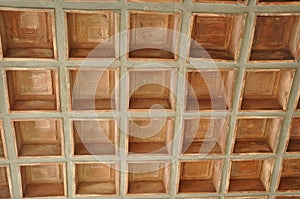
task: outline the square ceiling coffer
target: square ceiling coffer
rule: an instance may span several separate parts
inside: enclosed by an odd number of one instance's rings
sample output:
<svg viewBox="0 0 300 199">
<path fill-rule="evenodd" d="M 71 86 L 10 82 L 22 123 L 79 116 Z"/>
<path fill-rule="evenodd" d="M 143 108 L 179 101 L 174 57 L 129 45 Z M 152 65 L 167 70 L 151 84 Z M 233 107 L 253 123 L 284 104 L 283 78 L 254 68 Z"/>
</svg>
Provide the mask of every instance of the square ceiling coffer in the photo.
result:
<svg viewBox="0 0 300 199">
<path fill-rule="evenodd" d="M 58 74 L 57 69 L 43 68 L 44 69 L 30 68 L 24 68 L 20 69 L 6 69 L 7 89 L 9 106 L 11 111 L 59 111 L 59 103 L 58 78 Z"/>
<path fill-rule="evenodd" d="M 52 59 L 57 58 L 56 46 L 56 42 L 54 16 L 54 10 L 30 9 L 18 9 L 14 10 L 10 10 L 0 11 L 0 29 L 1 41 L 3 56 L 5 58 L 24 58 L 47 59 Z"/>
</svg>

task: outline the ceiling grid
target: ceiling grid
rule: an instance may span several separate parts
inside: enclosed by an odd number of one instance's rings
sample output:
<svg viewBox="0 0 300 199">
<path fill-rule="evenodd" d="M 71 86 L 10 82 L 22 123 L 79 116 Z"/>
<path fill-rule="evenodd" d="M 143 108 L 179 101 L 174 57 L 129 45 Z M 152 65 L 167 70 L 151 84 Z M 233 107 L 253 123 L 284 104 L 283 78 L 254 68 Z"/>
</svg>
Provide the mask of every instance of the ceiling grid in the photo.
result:
<svg viewBox="0 0 300 199">
<path fill-rule="evenodd" d="M 58 60 L 31 61 L 17 60 L 0 60 L 0 112 L 4 133 L 4 140 L 7 150 L 7 159 L 0 159 L 0 165 L 9 166 L 11 186 L 13 198 L 22 198 L 19 166 L 38 163 L 64 163 L 66 178 L 65 184 L 66 188 L 66 198 L 75 198 L 74 175 L 74 163 L 91 162 L 104 162 L 117 163 L 122 171 L 128 169 L 128 162 L 158 161 L 174 161 L 170 166 L 169 194 L 145 195 L 141 194 L 133 195 L 127 194 L 126 190 L 128 177 L 126 172 L 120 172 L 119 191 L 118 195 L 90 196 L 80 196 L 80 198 L 134 198 L 138 199 L 145 198 L 176 198 L 180 199 L 191 198 L 214 198 L 225 199 L 231 197 L 254 197 L 265 196 L 270 199 L 283 195 L 300 195 L 300 191 L 286 192 L 279 192 L 277 188 L 283 159 L 289 157 L 300 158 L 300 153 L 286 153 L 286 142 L 289 137 L 290 126 L 293 116 L 300 116 L 300 110 L 295 110 L 295 106 L 299 99 L 300 76 L 299 59 L 294 62 L 248 62 L 248 56 L 252 42 L 252 31 L 255 26 L 256 13 L 300 13 L 300 4 L 282 5 L 258 5 L 255 0 L 249 0 L 246 5 L 241 3 L 233 4 L 193 3 L 189 0 L 179 3 L 156 3 L 142 2 L 136 3 L 123 0 L 112 2 L 107 1 L 86 3 L 87 2 L 66 2 L 62 0 L 47 1 L 43 0 L 0 0 L 0 8 L 25 8 L 54 9 L 57 51 L 58 55 Z M 128 156 L 126 150 L 126 132 L 119 131 L 119 156 L 72 156 L 72 144 L 71 123 L 73 119 L 94 118 L 113 118 L 119 123 L 120 129 L 128 129 L 128 118 L 145 118 L 149 117 L 148 111 L 127 111 L 128 90 L 127 86 L 129 81 L 127 75 L 128 69 L 147 69 L 147 64 L 156 64 L 165 69 L 178 69 L 176 92 L 176 109 L 165 112 L 156 111 L 150 113 L 154 118 L 167 117 L 174 118 L 174 136 L 171 155 L 166 154 L 160 156 L 148 154 L 144 156 Z M 186 57 L 181 57 L 177 60 L 127 60 L 128 39 L 129 12 L 134 10 L 180 13 L 181 17 L 180 31 L 182 34 L 179 41 L 179 55 L 186 55 L 190 48 L 186 44 L 186 36 L 190 34 L 192 13 L 237 14 L 245 14 L 246 18 L 244 30 L 242 36 L 239 56 L 237 62 L 216 62 L 193 60 L 186 62 Z M 70 10 L 114 10 L 119 16 L 119 52 L 121 56 L 108 66 L 112 69 L 119 69 L 119 111 L 97 111 L 92 113 L 83 111 L 69 111 L 70 103 L 69 94 L 70 84 L 69 69 L 87 65 L 86 60 L 68 60 L 67 53 L 67 38 L 64 12 Z M 14 113 L 10 112 L 7 101 L 5 69 L 26 68 L 50 68 L 58 69 L 60 112 L 26 112 Z M 200 70 L 209 69 L 212 65 L 224 69 L 237 69 L 237 74 L 233 90 L 232 110 L 226 111 L 200 111 L 186 112 L 182 106 L 185 102 L 185 80 L 179 77 L 185 77 L 187 72 L 195 68 Z M 243 94 L 243 85 L 246 69 L 295 69 L 295 74 L 286 111 L 239 111 L 240 98 Z M 62 119 L 63 139 L 63 156 L 59 157 L 35 158 L 19 158 L 15 149 L 15 140 L 12 120 L 19 119 L 41 119 L 48 118 Z M 229 116 L 229 130 L 226 145 L 226 154 L 209 154 L 205 156 L 187 156 L 181 154 L 181 136 L 184 119 L 204 117 L 220 117 Z M 284 117 L 276 154 L 232 154 L 237 118 L 250 116 L 255 117 Z M 269 192 L 245 192 L 227 193 L 228 180 L 230 176 L 231 161 L 241 159 L 275 159 Z M 181 161 L 203 160 L 224 160 L 219 193 L 178 193 L 177 187 L 180 176 L 180 165 Z M 100 61 L 88 61 L 89 68 L 105 68 L 111 60 L 102 60 Z M 50 199 L 55 197 L 44 197 Z"/>
</svg>

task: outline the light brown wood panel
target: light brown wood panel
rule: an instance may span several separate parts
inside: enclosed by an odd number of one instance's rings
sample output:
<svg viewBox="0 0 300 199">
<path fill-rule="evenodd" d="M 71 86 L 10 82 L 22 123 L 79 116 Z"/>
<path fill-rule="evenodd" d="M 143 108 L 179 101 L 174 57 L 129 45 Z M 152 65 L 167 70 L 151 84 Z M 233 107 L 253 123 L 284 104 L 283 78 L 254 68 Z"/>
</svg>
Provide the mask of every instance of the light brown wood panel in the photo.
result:
<svg viewBox="0 0 300 199">
<path fill-rule="evenodd" d="M 99 120 L 75 120 L 72 122 L 73 144 L 74 150 L 73 148 L 74 155 L 116 155 L 118 146 L 118 132 L 117 125 L 115 120 L 105 119 Z"/>
<path fill-rule="evenodd" d="M 168 193 L 169 177 L 170 173 L 169 172 L 169 167 L 168 162 L 153 162 L 135 163 L 131 162 L 133 163 L 128 163 L 128 182 L 127 193 L 130 194 L 153 194 Z"/>
<path fill-rule="evenodd" d="M 243 91 L 243 95 L 241 99 L 241 110 L 256 110 L 254 111 L 263 110 L 286 110 L 287 104 L 289 97 L 295 71 L 292 69 L 248 69 L 245 74 L 244 81 Z"/>
<path fill-rule="evenodd" d="M 129 70 L 129 109 L 174 109 L 175 103 L 174 95 L 176 87 L 176 77 L 177 71 L 173 70 L 162 70 L 156 69 L 158 70 Z"/>
<path fill-rule="evenodd" d="M 63 141 L 61 121 L 57 119 L 39 119 L 37 120 L 32 120 L 14 121 L 13 123 L 16 143 L 17 151 L 19 157 L 44 156 L 61 156 L 63 148 Z"/>
<path fill-rule="evenodd" d="M 298 117 L 293 117 L 292 120 L 289 135 L 289 139 L 287 148 L 287 152 L 300 152 L 300 118 Z"/>
<path fill-rule="evenodd" d="M 265 199 L 268 197 L 262 197 L 256 196 L 258 197 L 225 197 L 225 199 L 239 199 L 237 198 L 242 199 Z"/>
<path fill-rule="evenodd" d="M 300 189 L 300 159 L 294 158 L 287 158 L 283 160 L 281 173 L 280 180 L 278 188 L 279 191 L 284 191 L 282 192 L 288 191 L 286 192 L 295 191 L 299 191 Z"/>
<path fill-rule="evenodd" d="M 23 197 L 42 197 L 61 196 L 65 196 L 65 185 L 64 179 L 65 173 L 63 164 L 57 163 L 43 163 L 45 164 L 33 165 L 21 165 L 20 168 L 21 177 L 22 185 L 22 191 Z"/>
<path fill-rule="evenodd" d="M 118 84 L 117 82 L 119 74 L 117 69 L 70 69 L 70 89 L 71 109 L 80 111 L 89 110 L 95 110 L 99 111 L 112 110 L 117 108 Z"/>
<path fill-rule="evenodd" d="M 237 59 L 239 47 L 244 25 L 244 15 L 233 15 L 231 14 L 223 15 L 196 14 L 193 18 L 192 24 L 193 23 L 191 35 L 190 57 L 195 58 L 210 58 L 220 60 L 235 60 Z"/>
<path fill-rule="evenodd" d="M 118 30 L 118 19 L 116 14 L 112 11 L 90 11 L 82 12 L 70 11 L 66 13 L 66 17 L 68 30 L 68 56 L 71 58 L 112 58 L 116 57 L 116 46 L 118 43 L 116 38 L 114 37 Z"/>
<path fill-rule="evenodd" d="M 228 190 L 230 192 L 265 192 L 269 190 L 269 186 L 274 162 L 272 159 L 253 159 L 251 160 L 235 160 L 231 162 L 231 169 Z"/>
<path fill-rule="evenodd" d="M 54 12 L 49 10 L 43 10 L 25 9 L 22 11 L 0 11 L 0 23 L 2 44 L 3 54 L 4 58 L 56 58 L 55 46 L 54 31 L 54 23 L 53 25 Z"/>
<path fill-rule="evenodd" d="M 200 197 L 198 198 L 189 198 L 192 199 L 216 199 L 218 198 L 212 197 L 204 198 Z M 184 199 L 189 199 L 187 198 L 181 198 Z"/>
<path fill-rule="evenodd" d="M 117 194 L 118 176 L 118 172 L 114 169 L 117 169 L 115 163 L 79 163 L 75 165 L 75 170 L 76 194 L 79 195 L 113 195 Z"/>
<path fill-rule="evenodd" d="M 152 2 L 157 3 L 155 2 L 160 3 L 160 2 L 167 3 L 179 3 L 183 1 L 181 0 L 128 0 L 131 2 Z"/>
<path fill-rule="evenodd" d="M 300 3 L 299 0 L 259 0 L 259 2 L 258 3 L 262 5 L 289 5 L 298 4 Z"/>
<path fill-rule="evenodd" d="M 280 135 L 282 123 L 282 118 L 266 118 L 262 117 L 260 118 L 253 118 L 238 118 L 236 127 L 235 131 L 235 140 L 233 149 L 233 153 L 244 154 L 249 154 L 270 153 L 274 153 L 276 152 L 278 140 Z"/>
<path fill-rule="evenodd" d="M 129 58 L 136 58 L 145 59 L 149 58 L 164 59 L 177 59 L 178 40 L 179 36 L 178 32 L 180 27 L 180 14 L 176 13 L 145 12 L 131 12 L 129 16 L 130 17 L 129 38 Z"/>
<path fill-rule="evenodd" d="M 181 152 L 185 155 L 189 155 L 194 154 L 194 155 L 203 154 L 225 154 L 227 136 L 228 130 L 228 118 L 201 118 L 199 119 L 188 119 L 184 121 L 184 126 Z"/>
<path fill-rule="evenodd" d="M 298 90 L 298 95 L 297 99 L 295 103 L 297 103 L 295 105 L 295 109 L 299 111 L 300 111 L 300 86 Z"/>
<path fill-rule="evenodd" d="M 4 134 L 4 130 L 2 125 L 2 121 L 0 119 L 0 159 L 2 158 L 6 158 L 6 147 Z"/>
<path fill-rule="evenodd" d="M 231 179 L 245 179 L 258 178 L 260 175 L 261 170 L 262 162 L 261 160 L 254 160 L 252 161 L 236 161 L 232 162 L 231 175 Z"/>
<path fill-rule="evenodd" d="M 116 1 L 114 0 L 64 0 L 62 1 L 69 2 L 101 2 L 112 1 Z"/>
<path fill-rule="evenodd" d="M 300 164 L 300 159 L 296 159 L 289 158 L 285 159 L 284 159 L 282 168 L 281 177 L 286 177 L 290 176 L 291 177 L 295 176 L 300 175 L 300 169 L 299 162 Z"/>
<path fill-rule="evenodd" d="M 5 166 L 1 166 L 0 169 L 0 198 L 10 198 L 11 196 L 9 184 L 8 180 L 8 176 L 7 167 Z"/>
<path fill-rule="evenodd" d="M 220 70 L 191 70 L 187 72 L 186 77 L 188 81 L 186 87 L 187 92 L 186 103 L 186 108 L 188 111 L 195 110 L 226 110 L 231 109 L 232 102 L 233 86 L 236 76 L 236 70 L 218 69 Z"/>
<path fill-rule="evenodd" d="M 57 111 L 59 107 L 58 86 L 58 77 L 56 69 L 28 69 L 24 69 L 6 70 L 7 88 L 8 95 L 9 101 L 9 106 L 11 111 Z"/>
<path fill-rule="evenodd" d="M 264 71 L 260 72 L 258 71 L 251 73 L 247 73 L 247 80 L 244 93 L 244 97 L 248 99 L 256 99 L 258 95 L 259 96 L 269 96 L 271 99 L 276 97 L 277 90 L 280 76 L 280 73 L 277 71 L 273 71 L 267 72 L 269 71 Z M 268 84 L 264 83 L 267 82 Z"/>
<path fill-rule="evenodd" d="M 300 196 L 294 195 L 296 196 L 277 196 L 276 199 L 300 199 Z"/>
<path fill-rule="evenodd" d="M 192 0 L 192 2 L 199 3 L 214 3 L 218 4 L 222 3 L 225 4 L 223 3 L 228 4 L 238 4 L 236 3 L 241 4 L 246 4 L 247 0 Z"/>
<path fill-rule="evenodd" d="M 1 137 L 0 144 L 0 158 L 4 158 L 4 149 L 2 139 Z"/>
<path fill-rule="evenodd" d="M 202 160 L 198 161 L 180 162 L 180 178 L 179 182 L 178 191 L 180 193 L 203 193 L 218 192 L 220 185 L 220 178 L 222 171 L 222 164 L 223 164 L 221 160 Z"/>
<path fill-rule="evenodd" d="M 256 19 L 255 31 L 254 32 L 252 48 L 250 58 L 251 61 L 279 60 L 295 60 L 299 55 L 299 43 L 300 17 L 296 15 L 286 16 L 280 15 L 262 16 L 258 15 Z"/>
<path fill-rule="evenodd" d="M 150 118 L 144 119 L 135 119 L 129 120 L 129 134 L 127 138 L 128 140 L 128 153 L 133 155 L 136 154 L 171 154 L 173 137 L 174 125 L 174 120 L 171 118 L 164 118 L 160 119 Z"/>
</svg>

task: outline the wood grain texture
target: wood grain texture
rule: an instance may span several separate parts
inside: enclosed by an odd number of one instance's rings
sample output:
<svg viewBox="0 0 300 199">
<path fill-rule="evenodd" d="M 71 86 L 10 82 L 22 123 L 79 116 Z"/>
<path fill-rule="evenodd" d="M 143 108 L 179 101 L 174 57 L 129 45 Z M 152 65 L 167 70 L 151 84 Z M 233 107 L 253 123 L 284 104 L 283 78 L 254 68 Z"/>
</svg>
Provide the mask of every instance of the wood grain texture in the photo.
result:
<svg viewBox="0 0 300 199">
<path fill-rule="evenodd" d="M 63 148 L 62 142 L 63 144 L 62 130 L 61 121 L 53 119 L 45 119 L 43 120 L 33 120 L 15 121 L 13 122 L 16 141 L 17 152 L 19 157 L 23 157 L 25 156 L 29 157 L 34 156 L 61 156 Z"/>
<path fill-rule="evenodd" d="M 57 71 L 54 69 L 28 69 L 24 70 L 7 70 L 6 73 L 7 85 L 9 101 L 10 111 L 54 111 L 58 110 L 59 101 L 57 79 L 58 81 Z"/>
<path fill-rule="evenodd" d="M 128 166 L 128 188 L 127 193 L 130 194 L 150 194 L 168 193 L 169 179 L 169 167 L 167 162 L 146 162 L 144 163 L 129 163 Z"/>
<path fill-rule="evenodd" d="M 252 160 L 244 160 L 232 161 L 231 164 L 231 169 L 228 190 L 230 192 L 265 192 L 269 190 L 269 186 L 270 182 L 272 169 L 274 161 L 270 159 L 264 159 L 262 160 L 258 159 Z"/>
<path fill-rule="evenodd" d="M 192 29 L 191 36 L 192 39 L 190 49 L 190 57 L 195 58 L 208 58 L 220 60 L 237 60 L 240 38 L 243 30 L 244 22 L 244 17 L 241 15 L 211 15 L 199 14 L 194 16 Z"/>
<path fill-rule="evenodd" d="M 251 54 L 250 57 L 250 61 L 280 60 L 294 60 L 298 58 L 299 52 L 299 42 L 300 18 L 297 16 L 290 16 L 272 15 L 270 16 L 258 16 L 257 15 Z"/>
<path fill-rule="evenodd" d="M 299 117 L 296 117 L 292 118 L 291 126 L 289 134 L 289 139 L 287 148 L 287 152 L 300 152 L 300 119 Z"/>
<path fill-rule="evenodd" d="M 107 120 L 104 119 L 100 120 L 75 120 L 72 122 L 73 144 L 73 151 L 74 155 L 116 155 L 116 151 L 118 144 L 118 136 L 117 132 L 116 123 L 114 120 Z"/>
<path fill-rule="evenodd" d="M 244 0 L 192 0 L 192 2 L 199 3 L 214 3 L 218 4 L 219 3 L 232 4 L 241 3 L 239 4 L 244 4 L 248 1 Z"/>
<path fill-rule="evenodd" d="M 259 0 L 259 2 L 258 3 L 262 5 L 289 5 L 300 4 L 300 1 L 298 0 Z"/>
<path fill-rule="evenodd" d="M 117 186 L 116 181 L 118 181 L 119 177 L 118 176 L 118 172 L 114 169 L 116 169 L 116 165 L 113 163 L 104 164 L 100 163 L 81 163 L 75 165 L 75 178 L 76 194 L 79 195 L 115 195 L 117 191 L 116 184 Z"/>
<path fill-rule="evenodd" d="M 264 196 L 260 197 L 258 196 L 256 197 L 225 197 L 225 199 L 238 199 L 236 198 L 245 199 L 265 199 L 268 197 L 262 197 Z"/>
<path fill-rule="evenodd" d="M 118 70 L 112 69 L 73 69 L 69 71 L 70 73 L 70 92 L 71 106 L 72 110 L 84 111 L 85 110 L 91 110 L 102 111 L 113 110 L 117 108 L 117 104 L 118 88 L 118 83 L 117 85 L 118 77 Z"/>
<path fill-rule="evenodd" d="M 129 42 L 129 58 L 134 58 L 145 59 L 149 58 L 168 59 L 177 59 L 178 38 L 179 34 L 175 32 L 179 30 L 180 15 L 175 13 L 144 12 L 139 12 L 137 13 L 133 12 L 130 13 Z"/>
<path fill-rule="evenodd" d="M 187 94 L 186 100 L 187 100 L 186 104 L 186 108 L 188 111 L 195 110 L 226 110 L 231 109 L 232 102 L 233 86 L 236 76 L 236 71 L 234 70 L 218 69 L 220 70 L 192 70 L 187 72 L 186 77 L 188 81 L 186 86 Z"/>
<path fill-rule="evenodd" d="M 5 58 L 56 58 L 56 52 L 54 52 L 54 38 L 53 34 L 54 30 L 53 17 L 53 11 L 29 10 L 25 10 L 23 11 L 0 11 L 0 20 L 1 34 L 3 54 Z"/>
<path fill-rule="evenodd" d="M 298 110 L 300 110 L 300 86 L 298 90 L 298 95 L 297 99 L 295 103 L 297 103 L 295 105 L 295 109 Z"/>
<path fill-rule="evenodd" d="M 108 2 L 106 1 L 111 2 L 116 1 L 114 0 L 64 0 L 62 1 L 69 2 Z"/>
<path fill-rule="evenodd" d="M 281 173 L 280 180 L 278 188 L 279 191 L 284 191 L 282 192 L 289 191 L 299 191 L 300 189 L 300 159 L 297 159 L 287 158 L 283 160 Z"/>
<path fill-rule="evenodd" d="M 24 165 L 20 167 L 22 185 L 22 189 L 23 197 L 40 197 L 61 196 L 65 196 L 64 185 L 64 180 L 65 172 L 62 164 L 56 163 L 48 163 L 50 164 L 32 165 Z"/>
<path fill-rule="evenodd" d="M 1 120 L 0 122 L 0 159 L 2 158 L 6 158 L 6 147 L 4 133 L 2 122 Z"/>
<path fill-rule="evenodd" d="M 176 83 L 176 76 L 177 72 L 174 70 L 130 70 L 129 73 L 129 109 L 173 109 L 175 104 L 174 94 Z"/>
<path fill-rule="evenodd" d="M 179 3 L 183 1 L 181 0 L 128 0 L 131 2 L 148 2 L 161 3 L 159 2 L 168 3 Z"/>
<path fill-rule="evenodd" d="M 254 111 L 263 110 L 285 110 L 287 106 L 288 101 L 295 71 L 292 69 L 280 69 L 252 70 L 250 69 L 246 71 L 244 79 L 243 91 L 243 95 L 241 103 L 241 110 L 256 110 Z"/>
<path fill-rule="evenodd" d="M 180 171 L 180 179 L 178 187 L 178 192 L 181 193 L 205 193 L 218 192 L 220 184 L 220 175 L 222 164 L 223 164 L 221 160 L 203 160 L 199 161 L 181 162 Z"/>
<path fill-rule="evenodd" d="M 114 36 L 118 30 L 116 24 L 118 24 L 118 20 L 116 14 L 112 11 L 102 11 L 76 12 L 75 11 L 66 13 L 66 17 L 68 30 L 68 46 L 69 50 L 68 55 L 71 58 L 112 58 L 116 57 L 116 49 L 115 47 L 117 43 L 116 39 Z"/>
<path fill-rule="evenodd" d="M 174 120 L 170 118 L 156 119 L 150 118 L 152 119 L 134 119 L 129 121 L 129 126 L 128 147 L 128 153 L 131 154 L 171 154 L 173 137 L 174 125 Z"/>
<path fill-rule="evenodd" d="M 1 166 L 0 169 L 0 198 L 10 198 L 11 196 L 10 189 L 8 181 L 7 167 L 5 166 Z"/>
<path fill-rule="evenodd" d="M 224 118 L 225 119 L 219 118 L 203 118 L 199 119 L 191 119 L 185 120 L 184 125 L 183 135 L 182 142 L 182 147 L 181 152 L 186 155 L 190 155 L 195 154 L 193 155 L 202 154 L 221 154 L 225 153 L 225 147 L 227 138 L 228 128 L 228 119 Z"/>
<path fill-rule="evenodd" d="M 247 154 L 272 153 L 276 152 L 277 145 L 281 130 L 282 122 L 282 118 L 238 118 L 237 123 L 236 129 L 234 146 L 233 153 L 243 154 Z"/>
</svg>

